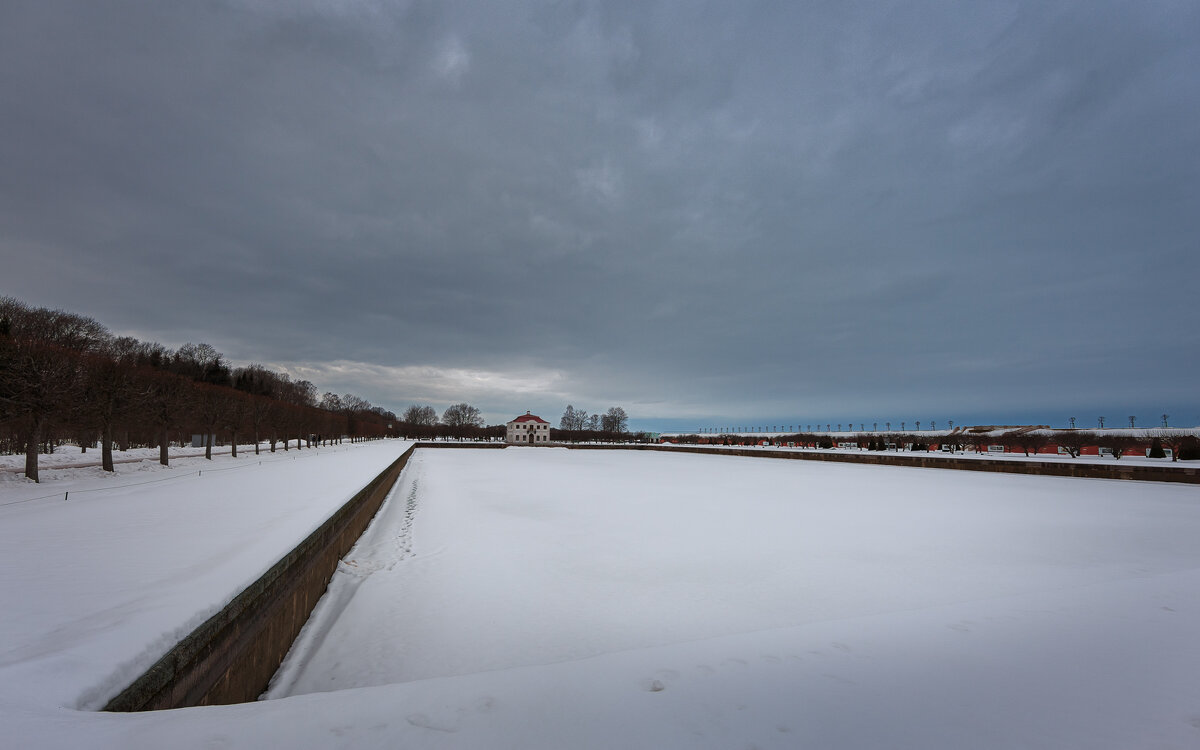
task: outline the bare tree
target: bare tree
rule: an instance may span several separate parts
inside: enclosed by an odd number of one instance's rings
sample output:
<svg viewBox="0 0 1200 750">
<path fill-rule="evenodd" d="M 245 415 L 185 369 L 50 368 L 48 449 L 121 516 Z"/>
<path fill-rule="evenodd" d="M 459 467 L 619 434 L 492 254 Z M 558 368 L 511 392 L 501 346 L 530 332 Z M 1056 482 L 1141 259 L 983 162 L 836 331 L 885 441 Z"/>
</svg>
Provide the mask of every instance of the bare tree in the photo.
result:
<svg viewBox="0 0 1200 750">
<path fill-rule="evenodd" d="M 451 428 L 468 427 L 483 427 L 483 420 L 479 409 L 466 403 L 460 403 L 448 407 L 443 414 L 442 422 Z"/>
<path fill-rule="evenodd" d="M 1094 444 L 1097 438 L 1092 432 L 1073 430 L 1066 431 L 1056 431 L 1050 436 L 1057 445 L 1065 449 L 1071 457 L 1078 457 L 1084 445 L 1090 444 Z"/>
<path fill-rule="evenodd" d="M 601 421 L 602 429 L 607 432 L 618 433 L 622 433 L 626 431 L 628 420 L 628 416 L 622 407 L 612 407 L 602 416 Z"/>
<path fill-rule="evenodd" d="M 98 429 L 100 434 L 102 469 L 109 472 L 114 471 L 113 454 L 114 433 L 118 424 L 133 420 L 145 394 L 139 389 L 135 369 L 141 344 L 133 338 L 123 337 L 110 341 L 99 354 L 88 357 L 84 364 L 84 390 L 80 405 L 81 419 L 83 423 Z"/>
<path fill-rule="evenodd" d="M 327 392 L 322 396 L 319 407 L 328 411 L 335 412 L 341 411 L 343 407 L 341 398 L 336 394 L 331 392 Z"/>
<path fill-rule="evenodd" d="M 28 307 L 8 296 L 0 299 L 0 317 L 6 321 L 3 380 L 0 384 L 0 400 L 25 439 L 25 477 L 38 482 L 38 451 L 47 428 L 53 421 L 65 419 L 83 388 L 83 356 L 94 353 L 109 337 L 107 330 L 95 320 L 63 311 Z"/>
<path fill-rule="evenodd" d="M 1117 433 L 1104 432 L 1096 434 L 1093 436 L 1099 448 L 1109 451 L 1116 461 L 1123 455 L 1130 452 L 1138 443 L 1137 439 L 1131 436 Z"/>
<path fill-rule="evenodd" d="M 1195 442 L 1195 437 L 1187 432 L 1176 430 L 1164 430 L 1158 437 L 1161 444 L 1172 451 L 1172 462 L 1178 461 L 1181 451 L 1191 443 Z M 1164 414 L 1164 422 L 1166 421 Z"/>
<path fill-rule="evenodd" d="M 224 356 L 208 343 L 186 343 L 175 352 L 170 368 L 173 372 L 196 381 L 216 385 L 227 386 L 232 385 L 231 371 L 224 361 Z"/>
<path fill-rule="evenodd" d="M 145 394 L 144 405 L 145 420 L 151 424 L 157 436 L 159 447 L 159 462 L 164 466 L 169 465 L 170 430 L 181 421 L 189 393 L 188 382 L 179 376 L 166 371 L 147 371 L 139 374 L 140 387 Z"/>
<path fill-rule="evenodd" d="M 576 412 L 573 405 L 568 404 L 560 420 L 559 428 L 562 430 L 575 430 L 579 429 L 576 425 Z"/>
</svg>

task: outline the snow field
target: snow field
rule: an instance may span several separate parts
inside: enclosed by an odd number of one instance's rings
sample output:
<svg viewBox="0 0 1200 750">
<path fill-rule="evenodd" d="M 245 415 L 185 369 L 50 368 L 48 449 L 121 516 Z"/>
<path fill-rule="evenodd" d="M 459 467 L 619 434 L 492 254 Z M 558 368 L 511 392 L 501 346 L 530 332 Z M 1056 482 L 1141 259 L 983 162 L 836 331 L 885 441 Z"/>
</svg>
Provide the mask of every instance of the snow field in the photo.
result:
<svg viewBox="0 0 1200 750">
<path fill-rule="evenodd" d="M 1189 747 L 1200 739 L 1200 692 L 1191 676 L 1200 663 L 1189 634 L 1199 622 L 1200 554 L 1194 542 L 1200 519 L 1195 487 L 650 453 L 511 448 L 504 451 L 418 451 L 397 493 L 355 549 L 269 692 L 270 698 L 377 686 L 378 695 L 404 694 L 404 744 L 415 747 L 716 747 L 879 746 L 902 747 Z"/>
<path fill-rule="evenodd" d="M 521 448 L 416 452 L 379 516 L 345 561 L 264 702 L 140 714 L 109 715 L 85 711 L 141 670 L 135 668 L 239 591 L 335 509 L 333 476 L 382 470 L 406 445 L 367 444 L 319 470 L 246 479 L 259 469 L 226 472 L 227 483 L 169 501 L 129 489 L 103 503 L 31 503 L 0 510 L 0 607 L 0 722 L 7 745 L 25 748 L 811 748 L 1195 748 L 1200 740 L 1200 651 L 1193 644 L 1200 627 L 1200 492 L 1189 486 L 657 453 Z M 313 467 L 336 457 L 312 455 Z"/>
</svg>

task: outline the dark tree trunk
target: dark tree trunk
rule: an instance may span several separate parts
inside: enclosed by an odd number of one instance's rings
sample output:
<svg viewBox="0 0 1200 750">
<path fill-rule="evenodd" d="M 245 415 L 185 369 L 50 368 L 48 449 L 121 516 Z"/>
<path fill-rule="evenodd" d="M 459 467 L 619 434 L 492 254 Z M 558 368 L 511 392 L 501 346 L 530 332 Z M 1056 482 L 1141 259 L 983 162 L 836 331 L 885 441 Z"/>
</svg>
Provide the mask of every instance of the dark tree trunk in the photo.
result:
<svg viewBox="0 0 1200 750">
<path fill-rule="evenodd" d="M 35 418 L 31 426 L 31 430 L 27 440 L 25 448 L 25 474 L 26 478 L 36 482 L 40 482 L 38 470 L 38 450 L 41 440 L 41 436 L 43 425 L 43 420 L 39 418 Z"/>
<path fill-rule="evenodd" d="M 112 452 L 113 442 L 113 437 L 111 425 L 104 425 L 101 432 L 102 470 L 113 473 L 114 469 Z"/>
<path fill-rule="evenodd" d="M 169 466 L 169 455 L 168 451 L 169 437 L 169 430 L 167 427 L 163 427 L 160 437 L 159 456 L 159 463 L 164 466 Z"/>
<path fill-rule="evenodd" d="M 206 431 L 204 442 L 205 442 L 205 458 L 210 461 L 212 457 L 212 434 L 210 431 Z"/>
<path fill-rule="evenodd" d="M 231 434 L 231 454 L 232 458 L 237 458 L 237 434 L 235 429 Z"/>
</svg>

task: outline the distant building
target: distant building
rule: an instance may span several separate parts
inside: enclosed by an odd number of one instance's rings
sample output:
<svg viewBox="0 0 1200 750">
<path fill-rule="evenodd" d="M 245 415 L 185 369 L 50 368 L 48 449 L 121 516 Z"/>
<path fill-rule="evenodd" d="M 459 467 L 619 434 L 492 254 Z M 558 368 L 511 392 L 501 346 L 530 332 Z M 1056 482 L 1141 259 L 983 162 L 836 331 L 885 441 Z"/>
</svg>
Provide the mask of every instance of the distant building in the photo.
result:
<svg viewBox="0 0 1200 750">
<path fill-rule="evenodd" d="M 506 443 L 513 444 L 548 444 L 550 424 L 538 416 L 532 414 L 528 412 L 512 420 L 507 423 Z"/>
</svg>

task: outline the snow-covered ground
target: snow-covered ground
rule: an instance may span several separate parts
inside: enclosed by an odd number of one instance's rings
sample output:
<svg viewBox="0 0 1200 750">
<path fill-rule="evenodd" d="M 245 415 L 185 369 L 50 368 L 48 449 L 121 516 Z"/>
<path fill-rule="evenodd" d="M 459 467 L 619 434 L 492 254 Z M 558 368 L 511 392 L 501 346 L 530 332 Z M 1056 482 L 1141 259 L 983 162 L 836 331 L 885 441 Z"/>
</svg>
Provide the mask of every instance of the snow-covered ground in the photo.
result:
<svg viewBox="0 0 1200 750">
<path fill-rule="evenodd" d="M 196 522 L 195 543 L 125 552 L 127 544 L 145 544 L 135 526 L 153 503 L 80 517 L 67 511 L 37 522 L 0 517 L 5 567 L 0 604 L 22 622 L 4 620 L 0 719 L 7 741 L 21 747 L 792 748 L 1194 748 L 1200 744 L 1200 654 L 1194 643 L 1200 618 L 1200 489 L 1182 485 L 1020 476 L 650 452 L 511 448 L 501 451 L 418 451 L 378 519 L 349 556 L 264 702 L 134 715 L 90 714 L 97 683 L 111 678 L 121 659 L 101 652 L 123 642 L 126 654 L 145 645 L 161 610 L 185 611 L 174 599 L 202 599 L 191 579 L 211 563 L 258 545 L 240 528 L 221 550 L 204 549 L 213 521 Z M 94 554 L 110 572 L 77 572 Z M 253 568 L 247 560 L 224 561 L 220 567 Z"/>
<path fill-rule="evenodd" d="M 111 481 L 113 476 L 160 471 L 166 469 L 159 464 L 159 448 L 131 448 L 124 451 L 113 449 L 114 472 L 106 473 L 100 467 L 102 458 L 100 449 L 92 448 L 82 452 L 77 445 L 63 445 L 50 454 L 39 454 L 39 477 L 42 483 L 54 482 L 56 490 L 60 482 L 107 478 Z M 24 477 L 25 454 L 0 454 L 0 488 L 11 490 L 14 482 L 35 484 Z M 172 445 L 169 450 L 170 469 L 180 466 L 199 467 L 214 466 L 212 460 L 204 459 L 204 449 Z M 277 443 L 276 454 L 270 453 L 268 442 L 260 443 L 260 454 L 252 456 L 257 460 L 284 458 L 291 460 L 296 451 L 294 440 L 289 451 L 284 451 L 281 442 Z M 214 460 L 230 459 L 232 450 L 228 445 L 212 448 Z M 252 443 L 238 445 L 239 459 L 250 458 L 256 449 Z M 337 449 L 344 446 L 330 446 Z"/>
<path fill-rule="evenodd" d="M 618 452 L 512 449 L 501 452 L 418 452 L 397 495 L 358 546 L 270 691 L 273 697 L 355 688 L 354 700 L 400 701 L 397 743 L 410 747 L 1147 747 L 1191 747 L 1200 741 L 1200 689 L 1193 677 L 1200 660 L 1190 640 L 1200 622 L 1199 492 L 1191 487 L 805 464 L 753 459 Z"/>
<path fill-rule="evenodd" d="M 100 706 L 152 664 L 164 652 L 263 573 L 411 445 L 397 440 L 284 452 L 179 460 L 168 469 L 153 462 L 121 465 L 115 476 L 96 469 L 70 469 L 55 481 L 38 485 L 23 479 L 0 483 L 0 710 L 6 747 L 70 746 L 74 736 L 82 747 L 91 744 L 89 726 L 106 723 L 103 716 L 83 712 Z M 68 728 L 64 736 L 46 732 L 60 723 Z"/>
</svg>

